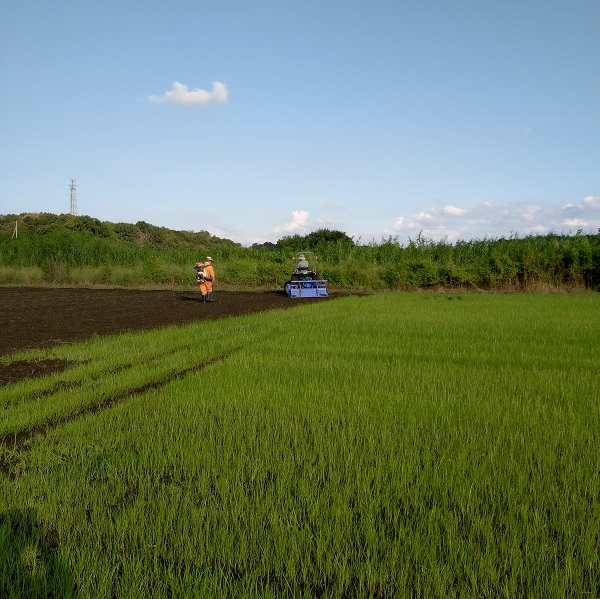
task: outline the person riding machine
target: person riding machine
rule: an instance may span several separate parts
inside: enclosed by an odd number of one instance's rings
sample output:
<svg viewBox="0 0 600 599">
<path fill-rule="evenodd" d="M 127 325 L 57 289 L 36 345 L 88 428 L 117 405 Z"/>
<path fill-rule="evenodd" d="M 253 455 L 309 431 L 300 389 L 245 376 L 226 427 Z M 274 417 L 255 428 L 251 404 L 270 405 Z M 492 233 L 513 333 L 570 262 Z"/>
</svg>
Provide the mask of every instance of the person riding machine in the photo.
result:
<svg viewBox="0 0 600 599">
<path fill-rule="evenodd" d="M 328 297 L 327 280 L 318 278 L 316 267 L 316 257 L 312 252 L 306 251 L 296 253 L 293 259 L 294 263 L 293 271 L 289 281 L 285 285 L 285 290 L 287 295 L 292 298 L 299 297 Z"/>
</svg>

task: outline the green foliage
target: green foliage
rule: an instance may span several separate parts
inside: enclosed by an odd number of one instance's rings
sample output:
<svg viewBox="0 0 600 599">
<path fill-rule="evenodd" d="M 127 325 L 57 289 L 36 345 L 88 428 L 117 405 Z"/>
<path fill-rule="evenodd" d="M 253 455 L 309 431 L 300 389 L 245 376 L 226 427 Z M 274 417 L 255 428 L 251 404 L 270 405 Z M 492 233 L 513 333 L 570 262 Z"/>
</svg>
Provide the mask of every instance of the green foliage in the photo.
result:
<svg viewBox="0 0 600 599">
<path fill-rule="evenodd" d="M 286 271 L 281 263 L 277 263 L 259 256 L 251 256 L 253 257 L 232 258 L 225 262 L 219 267 L 218 274 L 218 281 L 232 286 L 239 285 L 246 287 L 282 287 L 285 282 L 289 277 L 290 273 Z"/>
<path fill-rule="evenodd" d="M 328 279 L 332 286 L 369 289 L 472 288 L 495 290 L 578 289 L 600 290 L 600 235 L 549 235 L 461 241 L 451 244 L 446 241 L 433 242 L 420 236 L 404 245 L 396 238 L 391 237 L 361 245 L 342 231 L 320 229 L 307 235 L 286 236 L 274 243 L 255 244 L 249 247 L 212 236 L 208 232 L 174 231 L 141 221 L 134 224 L 101 222 L 88 216 L 42 214 L 0 215 L 0 266 L 12 269 L 42 268 L 46 283 L 65 284 L 107 284 L 188 286 L 191 277 L 185 275 L 195 262 L 211 255 L 214 259 L 218 279 L 231 286 L 280 287 L 291 275 L 291 257 L 299 250 L 311 250 L 318 258 L 318 276 Z M 85 268 L 94 270 L 95 276 L 85 276 Z M 15 239 L 15 223 L 19 225 Z M 97 269 L 105 269 L 100 277 Z"/>
<path fill-rule="evenodd" d="M 114 237 L 114 233 L 106 223 L 103 223 L 97 219 L 86 216 L 78 217 L 72 216 L 70 220 L 67 223 L 67 228 L 77 231 L 88 232 L 102 238 L 109 238 Z"/>
<path fill-rule="evenodd" d="M 325 229 L 320 229 L 305 236 L 298 235 L 286 236 L 279 240 L 276 245 L 283 251 L 293 254 L 301 248 L 310 250 L 316 253 L 338 250 L 343 247 L 342 251 L 347 251 L 354 246 L 354 241 L 347 234 L 340 231 Z"/>
</svg>

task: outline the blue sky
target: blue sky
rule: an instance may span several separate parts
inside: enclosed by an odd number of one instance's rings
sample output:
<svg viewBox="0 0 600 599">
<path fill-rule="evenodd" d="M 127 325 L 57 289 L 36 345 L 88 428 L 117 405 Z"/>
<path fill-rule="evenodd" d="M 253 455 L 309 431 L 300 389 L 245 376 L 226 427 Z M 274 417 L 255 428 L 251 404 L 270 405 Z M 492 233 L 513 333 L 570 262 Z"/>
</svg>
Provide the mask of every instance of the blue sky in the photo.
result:
<svg viewBox="0 0 600 599">
<path fill-rule="evenodd" d="M 600 225 L 600 6 L 599 0 L 410 1 L 400 0 L 223 0 L 209 3 L 202 0 L 103 0 L 3 0 L 0 10 L 0 213 L 44 212 L 65 213 L 70 209 L 69 179 L 77 178 L 78 213 L 113 222 L 145 222 L 180 230 L 205 230 L 247 245 L 323 228 L 340 229 L 363 243 L 393 236 L 404 242 L 418 236 L 449 241 L 537 233 L 597 232 Z"/>
</svg>

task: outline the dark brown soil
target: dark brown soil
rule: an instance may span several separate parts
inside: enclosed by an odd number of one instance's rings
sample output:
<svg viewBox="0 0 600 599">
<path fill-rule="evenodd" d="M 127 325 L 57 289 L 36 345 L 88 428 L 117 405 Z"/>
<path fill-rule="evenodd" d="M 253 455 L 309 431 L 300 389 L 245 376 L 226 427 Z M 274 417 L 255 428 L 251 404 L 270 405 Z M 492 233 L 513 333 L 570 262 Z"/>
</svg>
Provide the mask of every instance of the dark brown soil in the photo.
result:
<svg viewBox="0 0 600 599">
<path fill-rule="evenodd" d="M 268 310 L 290 308 L 305 303 L 328 301 L 327 298 L 290 298 L 282 291 L 240 292 L 215 290 L 213 303 L 201 303 L 198 291 L 187 291 L 57 288 L 0 287 L 0 357 L 21 350 L 44 348 L 86 339 L 96 335 L 100 336 L 151 329 L 169 325 L 241 315 Z M 37 376 L 64 369 L 65 362 L 57 360 L 43 360 L 34 362 L 24 361 L 0 364 L 0 386 L 27 377 Z"/>
</svg>

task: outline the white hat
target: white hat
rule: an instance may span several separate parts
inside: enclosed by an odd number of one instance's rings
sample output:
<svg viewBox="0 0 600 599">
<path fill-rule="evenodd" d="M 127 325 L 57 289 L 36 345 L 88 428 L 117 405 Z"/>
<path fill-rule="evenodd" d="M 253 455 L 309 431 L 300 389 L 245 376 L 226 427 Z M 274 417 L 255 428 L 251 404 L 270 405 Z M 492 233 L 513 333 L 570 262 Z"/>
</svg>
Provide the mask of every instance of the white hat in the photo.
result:
<svg viewBox="0 0 600 599">
<path fill-rule="evenodd" d="M 212 257 L 208 256 L 207 255 L 206 260 L 211 262 L 213 261 Z"/>
</svg>

